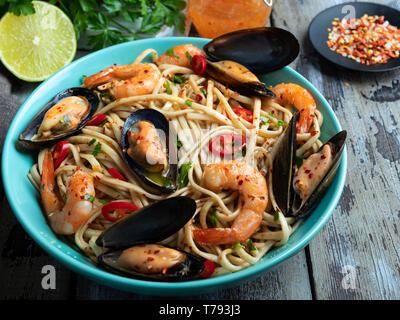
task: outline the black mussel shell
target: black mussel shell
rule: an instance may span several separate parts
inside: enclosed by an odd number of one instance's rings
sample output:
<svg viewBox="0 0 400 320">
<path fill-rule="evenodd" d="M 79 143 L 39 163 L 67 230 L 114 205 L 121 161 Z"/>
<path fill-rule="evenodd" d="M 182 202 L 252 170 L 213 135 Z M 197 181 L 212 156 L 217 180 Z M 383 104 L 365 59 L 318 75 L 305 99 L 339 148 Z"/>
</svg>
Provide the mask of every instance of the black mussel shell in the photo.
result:
<svg viewBox="0 0 400 320">
<path fill-rule="evenodd" d="M 341 131 L 330 139 L 326 144 L 330 144 L 334 156 L 332 160 L 332 166 L 309 197 L 303 201 L 295 191 L 293 186 L 294 172 L 293 168 L 296 162 L 296 120 L 298 120 L 299 113 L 295 113 L 293 117 L 285 131 L 278 141 L 273 151 L 273 162 L 272 185 L 275 200 L 279 208 L 285 216 L 292 216 L 302 218 L 308 215 L 315 207 L 322 198 L 333 179 L 339 166 L 341 157 L 345 144 L 347 133 L 346 131 Z M 323 147 L 321 145 L 320 151 Z"/>
<path fill-rule="evenodd" d="M 237 79 L 230 69 L 223 67 L 219 62 L 215 62 L 207 61 L 206 73 L 211 77 L 227 86 L 228 88 L 238 92 L 244 95 L 251 96 L 256 96 L 274 98 L 276 95 L 270 90 L 267 87 L 264 83 L 257 81 L 253 81 L 245 82 Z"/>
<path fill-rule="evenodd" d="M 206 45 L 204 49 L 209 59 L 213 61 L 232 60 L 245 66 L 251 71 L 256 74 L 268 73 L 280 69 L 289 64 L 298 56 L 300 48 L 299 42 L 293 34 L 283 29 L 274 27 L 260 27 L 262 28 L 246 29 L 226 34 L 216 38 Z"/>
<path fill-rule="evenodd" d="M 141 180 L 145 184 L 162 193 L 172 193 L 176 190 L 177 186 L 178 171 L 177 164 L 177 154 L 176 145 L 171 137 L 175 136 L 172 126 L 171 128 L 168 121 L 163 114 L 153 109 L 142 109 L 131 114 L 126 120 L 122 132 L 121 147 L 123 156 L 128 165 Z M 129 145 L 127 133 L 132 126 L 139 121 L 147 121 L 153 124 L 155 128 L 164 132 L 166 140 L 166 145 L 169 165 L 168 170 L 165 174 L 170 184 L 165 186 L 157 183 L 150 179 L 146 174 L 145 168 L 129 156 L 127 152 Z"/>
<path fill-rule="evenodd" d="M 99 99 L 94 91 L 84 88 L 77 87 L 65 90 L 59 93 L 40 110 L 30 122 L 18 138 L 19 143 L 25 148 L 31 150 L 45 147 L 49 147 L 62 140 L 68 137 L 79 133 L 79 132 L 95 114 L 99 104 Z M 89 111 L 81 121 L 76 128 L 67 132 L 45 140 L 35 141 L 32 140 L 33 136 L 37 133 L 47 111 L 62 100 L 71 96 L 81 96 L 87 99 L 89 103 Z"/>
<path fill-rule="evenodd" d="M 116 250 L 124 249 L 138 244 L 147 243 L 155 243 L 164 240 L 178 231 L 192 218 L 195 213 L 196 208 L 196 204 L 193 199 L 186 197 L 174 197 L 156 202 L 135 212 L 135 214 L 114 224 L 103 232 L 95 242 L 98 246 Z"/>
<path fill-rule="evenodd" d="M 144 274 L 134 270 L 122 268 L 122 267 L 115 264 L 122 252 L 122 251 L 109 252 L 101 255 L 97 259 L 99 266 L 110 272 L 123 276 L 137 279 L 153 281 L 171 282 L 186 281 L 198 279 L 204 270 L 204 265 L 203 260 L 192 255 L 182 250 L 173 247 L 172 249 L 179 251 L 185 255 L 185 260 L 173 267 L 168 269 L 165 273 Z"/>
<path fill-rule="evenodd" d="M 278 140 L 274 149 L 272 180 L 273 192 L 277 205 L 285 216 L 288 216 L 292 206 L 293 199 L 290 195 L 292 194 L 291 182 L 293 177 L 293 169 L 296 159 L 296 122 L 299 116 L 299 113 L 295 113 L 284 132 Z"/>
<path fill-rule="evenodd" d="M 303 202 L 299 201 L 294 201 L 292 208 L 293 208 L 292 212 L 293 216 L 296 216 L 300 218 L 307 216 L 318 203 L 322 198 L 332 181 L 335 175 L 340 164 L 340 160 L 345 146 L 345 142 L 347 134 L 347 131 L 341 131 L 330 139 L 326 144 L 329 144 L 332 149 L 334 156 L 332 160 L 333 162 L 331 167 L 319 184 L 310 196 Z"/>
</svg>

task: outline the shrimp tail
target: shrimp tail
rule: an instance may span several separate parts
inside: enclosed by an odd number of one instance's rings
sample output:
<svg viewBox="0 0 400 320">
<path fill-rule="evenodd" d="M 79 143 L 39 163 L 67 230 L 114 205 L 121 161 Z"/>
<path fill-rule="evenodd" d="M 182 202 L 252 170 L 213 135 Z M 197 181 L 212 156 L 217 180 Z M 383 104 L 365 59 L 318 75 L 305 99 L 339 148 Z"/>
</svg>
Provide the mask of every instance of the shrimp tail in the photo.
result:
<svg viewBox="0 0 400 320">
<path fill-rule="evenodd" d="M 62 205 L 59 199 L 54 190 L 55 188 L 54 164 L 53 160 L 52 153 L 47 150 L 44 157 L 43 166 L 43 171 L 41 179 L 41 183 L 40 192 L 43 206 L 48 216 L 52 213 L 60 211 L 62 207 Z"/>
<path fill-rule="evenodd" d="M 238 242 L 242 242 L 248 239 L 256 232 L 260 225 L 262 220 L 262 215 L 258 214 L 251 210 L 243 209 L 239 216 L 235 220 L 231 228 L 216 228 L 202 229 L 193 231 L 194 241 L 201 244 L 217 245 L 228 244 L 234 244 Z"/>
</svg>

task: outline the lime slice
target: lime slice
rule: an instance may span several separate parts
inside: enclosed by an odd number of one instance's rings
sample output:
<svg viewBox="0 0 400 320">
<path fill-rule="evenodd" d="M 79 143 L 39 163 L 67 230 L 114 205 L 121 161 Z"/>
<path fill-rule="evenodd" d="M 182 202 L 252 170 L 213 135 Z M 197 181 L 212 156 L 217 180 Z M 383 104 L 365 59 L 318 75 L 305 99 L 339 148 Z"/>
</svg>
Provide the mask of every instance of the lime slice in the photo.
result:
<svg viewBox="0 0 400 320">
<path fill-rule="evenodd" d="M 72 61 L 76 52 L 77 43 L 73 25 L 69 18 L 65 13 L 55 6 L 44 2 L 34 1 L 35 14 L 24 16 L 16 16 L 11 13 L 7 13 L 0 21 L 0 59 L 7 69 L 20 79 L 35 82 L 44 80 Z"/>
</svg>

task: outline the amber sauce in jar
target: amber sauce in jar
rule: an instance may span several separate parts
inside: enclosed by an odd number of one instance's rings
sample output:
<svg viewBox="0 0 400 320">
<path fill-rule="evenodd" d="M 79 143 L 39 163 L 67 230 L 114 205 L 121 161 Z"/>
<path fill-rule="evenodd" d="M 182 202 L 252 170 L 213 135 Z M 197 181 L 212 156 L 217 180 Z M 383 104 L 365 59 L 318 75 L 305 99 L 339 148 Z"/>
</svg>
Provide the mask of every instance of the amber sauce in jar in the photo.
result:
<svg viewBox="0 0 400 320">
<path fill-rule="evenodd" d="M 267 24 L 271 12 L 271 8 L 262 0 L 189 0 L 188 7 L 188 16 L 192 21 L 200 36 L 206 38 L 214 38 L 226 33 L 249 28 L 261 27 Z"/>
</svg>

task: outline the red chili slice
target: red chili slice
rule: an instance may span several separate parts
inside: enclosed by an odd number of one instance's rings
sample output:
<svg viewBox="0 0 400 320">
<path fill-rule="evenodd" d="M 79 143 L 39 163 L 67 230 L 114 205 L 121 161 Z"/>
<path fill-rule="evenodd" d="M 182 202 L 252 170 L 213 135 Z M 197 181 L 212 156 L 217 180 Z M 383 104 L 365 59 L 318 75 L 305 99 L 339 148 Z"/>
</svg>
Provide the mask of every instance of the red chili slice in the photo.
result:
<svg viewBox="0 0 400 320">
<path fill-rule="evenodd" d="M 205 73 L 207 65 L 206 59 L 203 56 L 199 55 L 195 55 L 192 59 L 192 67 L 194 71 L 197 75 L 201 76 Z"/>
<path fill-rule="evenodd" d="M 107 117 L 107 115 L 103 114 L 98 114 L 94 116 L 87 124 L 87 126 L 96 126 L 102 123 Z"/>
<path fill-rule="evenodd" d="M 69 142 L 67 141 L 61 141 L 57 143 L 53 152 L 54 165 L 54 169 L 57 169 L 66 157 L 68 153 L 68 149 Z"/>
<path fill-rule="evenodd" d="M 205 279 L 208 278 L 214 273 L 215 269 L 215 263 L 213 261 L 207 260 L 203 262 L 205 268 L 201 275 L 200 276 L 201 279 Z"/>
<path fill-rule="evenodd" d="M 209 149 L 213 154 L 218 155 L 222 157 L 229 155 L 235 154 L 242 151 L 245 147 L 246 143 L 246 137 L 238 134 L 223 134 L 212 139 L 209 144 Z"/>
<path fill-rule="evenodd" d="M 247 109 L 239 107 L 232 107 L 232 109 L 235 113 L 237 115 L 247 121 L 251 123 L 253 122 L 253 112 Z"/>
<path fill-rule="evenodd" d="M 137 206 L 131 203 L 127 202 L 112 202 L 107 204 L 102 207 L 102 214 L 105 218 L 111 222 L 115 222 L 121 219 L 126 215 L 126 211 L 135 211 L 139 209 Z M 111 212 L 116 210 L 117 216 L 112 216 Z"/>
<path fill-rule="evenodd" d="M 124 176 L 115 169 L 114 168 L 110 168 L 109 170 L 108 168 L 108 171 L 111 175 L 112 176 L 117 179 L 124 181 L 128 181 Z"/>
<path fill-rule="evenodd" d="M 298 121 L 296 121 L 296 132 L 299 133 L 300 133 L 300 126 Z"/>
</svg>

